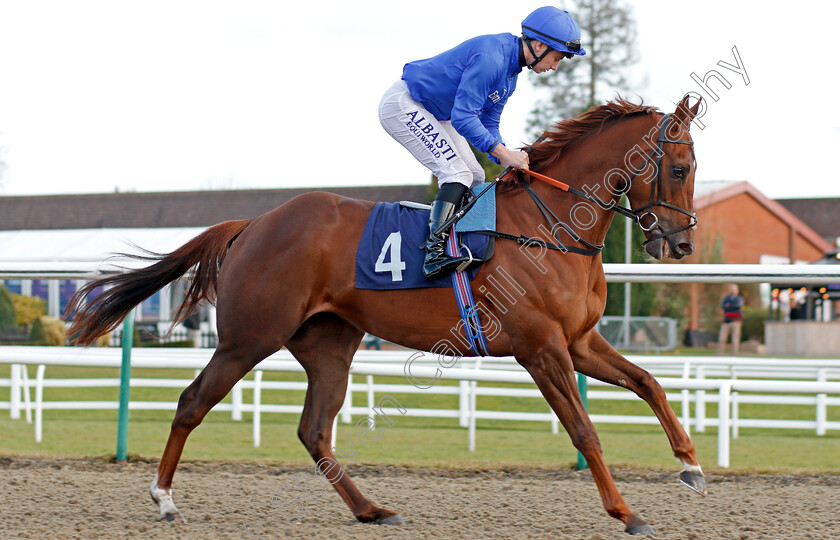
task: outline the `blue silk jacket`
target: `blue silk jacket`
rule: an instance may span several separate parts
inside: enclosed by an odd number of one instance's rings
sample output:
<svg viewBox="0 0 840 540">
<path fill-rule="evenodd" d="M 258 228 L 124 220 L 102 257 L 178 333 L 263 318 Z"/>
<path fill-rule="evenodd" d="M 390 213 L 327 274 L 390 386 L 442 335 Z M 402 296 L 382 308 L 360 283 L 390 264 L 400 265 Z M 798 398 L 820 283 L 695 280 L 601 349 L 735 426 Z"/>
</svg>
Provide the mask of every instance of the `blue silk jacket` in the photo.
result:
<svg viewBox="0 0 840 540">
<path fill-rule="evenodd" d="M 421 104 L 440 121 L 450 120 L 454 128 L 480 151 L 490 153 L 502 140 L 499 131 L 501 113 L 509 97 L 515 89 L 518 75 L 522 69 L 519 56 L 519 38 L 509 33 L 474 37 L 451 49 L 431 58 L 405 64 L 402 78 L 406 83 L 413 98 Z"/>
</svg>

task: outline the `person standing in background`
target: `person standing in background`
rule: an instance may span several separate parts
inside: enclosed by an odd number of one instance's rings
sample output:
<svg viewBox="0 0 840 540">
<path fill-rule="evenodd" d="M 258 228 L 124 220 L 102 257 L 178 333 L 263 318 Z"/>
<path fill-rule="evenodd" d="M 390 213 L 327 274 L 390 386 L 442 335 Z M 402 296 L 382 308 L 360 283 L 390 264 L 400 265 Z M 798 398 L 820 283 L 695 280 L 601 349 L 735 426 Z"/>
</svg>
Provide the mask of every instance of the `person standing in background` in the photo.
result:
<svg viewBox="0 0 840 540">
<path fill-rule="evenodd" d="M 739 295 L 739 289 L 737 285 L 733 284 L 729 286 L 729 294 L 723 300 L 721 304 L 723 319 L 718 338 L 716 354 L 722 356 L 727 339 L 731 337 L 732 343 L 732 355 L 737 356 L 740 342 L 742 321 L 742 308 L 744 305 L 744 301 L 743 297 Z"/>
</svg>

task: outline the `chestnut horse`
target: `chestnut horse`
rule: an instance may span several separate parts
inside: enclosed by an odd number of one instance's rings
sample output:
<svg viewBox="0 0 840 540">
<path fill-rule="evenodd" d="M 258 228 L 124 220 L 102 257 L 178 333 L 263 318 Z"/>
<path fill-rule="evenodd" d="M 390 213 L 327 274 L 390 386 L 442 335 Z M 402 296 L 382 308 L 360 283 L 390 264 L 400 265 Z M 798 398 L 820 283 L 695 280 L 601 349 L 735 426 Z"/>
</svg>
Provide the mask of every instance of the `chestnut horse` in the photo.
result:
<svg viewBox="0 0 840 540">
<path fill-rule="evenodd" d="M 668 404 L 662 388 L 650 374 L 623 358 L 594 328 L 604 311 L 607 290 L 600 253 L 581 254 L 585 246 L 602 245 L 615 210 L 637 219 L 645 231 L 647 252 L 655 258 L 679 258 L 693 253 L 693 191 L 695 163 L 689 128 L 700 104 L 690 107 L 686 96 L 669 116 L 653 108 L 619 99 L 593 108 L 576 118 L 559 122 L 531 149 L 532 170 L 570 184 L 571 194 L 517 172 L 517 181 L 501 186 L 497 194 L 497 230 L 534 238 L 546 231 L 543 242 L 497 240 L 493 257 L 480 268 L 472 283 L 476 301 L 486 308 L 482 315 L 499 323 L 488 344 L 491 356 L 513 355 L 531 376 L 589 466 L 607 512 L 624 523 L 626 532 L 648 534 L 654 531 L 621 497 L 605 464 L 598 437 L 580 397 L 575 372 L 630 389 L 649 404 L 665 431 L 676 458 L 684 464 L 679 479 L 702 494 L 706 484 L 691 441 Z M 163 520 L 184 519 L 173 502 L 170 488 L 186 439 L 208 413 L 258 363 L 285 345 L 305 369 L 309 384 L 297 435 L 312 457 L 360 522 L 404 524 L 399 514 L 369 502 L 338 463 L 330 445 L 333 421 L 344 400 L 349 367 L 365 332 L 412 349 L 433 352 L 461 319 L 450 289 L 432 288 L 381 291 L 354 287 L 354 263 L 357 245 L 374 203 L 321 192 L 304 194 L 252 220 L 232 221 L 213 226 L 170 254 L 153 256 L 154 265 L 87 283 L 72 299 L 68 310 L 77 310 L 70 331 L 83 346 L 115 328 L 133 307 L 167 284 L 190 272 L 189 292 L 174 319 L 181 322 L 202 299 L 216 302 L 219 344 L 207 366 L 181 394 L 169 437 L 150 491 Z M 510 303 L 493 293 L 499 270 L 514 279 L 520 296 Z M 106 291 L 86 303 L 83 299 L 102 284 Z M 568 225 L 545 227 L 548 214 Z M 562 241 L 570 250 L 552 251 L 545 247 Z M 623 193 L 629 198 L 630 210 L 617 206 Z M 455 354 L 473 354 L 460 343 Z M 545 202 L 538 212 L 531 194 Z"/>
</svg>

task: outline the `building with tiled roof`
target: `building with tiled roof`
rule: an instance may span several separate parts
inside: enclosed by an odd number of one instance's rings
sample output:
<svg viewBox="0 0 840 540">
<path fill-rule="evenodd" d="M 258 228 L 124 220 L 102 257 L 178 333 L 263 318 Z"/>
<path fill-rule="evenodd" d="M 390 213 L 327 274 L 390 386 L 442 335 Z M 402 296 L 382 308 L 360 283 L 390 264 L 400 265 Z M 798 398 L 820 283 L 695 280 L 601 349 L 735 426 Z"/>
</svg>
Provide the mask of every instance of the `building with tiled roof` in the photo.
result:
<svg viewBox="0 0 840 540">
<path fill-rule="evenodd" d="M 840 248 L 840 198 L 809 198 L 805 199 L 778 199 L 777 202 L 799 218 L 828 242 L 835 246 Z"/>
<path fill-rule="evenodd" d="M 429 202 L 430 194 L 428 185 L 332 188 L 198 191 L 191 192 L 129 193 L 0 197 L 0 239 L 6 260 L 101 260 L 109 253 L 125 251 L 126 239 L 149 249 L 165 252 L 175 248 L 203 228 L 226 220 L 251 218 L 271 210 L 306 192 L 320 190 L 361 199 L 390 202 L 404 200 Z M 833 224 L 830 218 L 840 219 L 840 212 L 832 212 L 830 204 L 819 203 L 821 210 L 812 209 L 804 215 L 789 201 L 777 202 L 768 198 L 747 182 L 697 182 L 694 207 L 700 219 L 696 235 L 697 253 L 686 262 L 705 262 L 701 254 L 717 242 L 721 247 L 721 261 L 726 263 L 811 262 L 821 259 L 833 247 L 824 237 L 840 236 Z M 19 291 L 51 298 L 51 311 L 57 313 L 75 289 L 73 283 L 62 284 L 48 295 L 46 282 L 18 285 Z M 145 313 L 156 316 L 167 312 L 168 300 L 156 305 L 153 300 L 144 306 Z M 823 216 L 819 233 L 807 224 L 816 215 Z M 691 309 L 692 328 L 697 328 L 697 302 Z"/>
<path fill-rule="evenodd" d="M 695 187 L 694 209 L 698 217 L 698 224 L 695 236 L 696 253 L 685 262 L 694 263 L 762 264 L 809 263 L 821 260 L 832 248 L 832 244 L 807 224 L 805 218 L 796 214 L 777 201 L 770 199 L 749 183 L 718 181 L 714 182 L 696 182 Z M 701 284 L 692 284 L 689 311 L 689 329 L 698 329 L 701 325 Z M 764 284 L 764 295 L 769 298 L 769 285 Z M 712 255 L 716 247 L 719 251 L 715 259 Z"/>
<path fill-rule="evenodd" d="M 315 191 L 325 191 L 349 197 L 375 201 L 393 202 L 403 200 L 430 202 L 430 193 L 428 185 L 404 185 L 333 188 L 237 190 L 144 193 L 130 192 L 122 193 L 0 197 L 0 260 L 25 262 L 70 261 L 100 262 L 110 258 L 114 253 L 136 252 L 132 245 L 158 252 L 170 252 L 209 226 L 229 220 L 253 218 L 269 211 L 304 193 Z M 32 280 L 10 279 L 4 282 L 15 293 L 38 296 L 46 300 L 49 313 L 57 318 L 61 314 L 69 299 L 82 282 L 75 280 Z M 171 294 L 157 293 L 142 303 L 138 317 L 145 321 L 167 320 L 170 306 L 179 300 Z"/>
<path fill-rule="evenodd" d="M 139 193 L 135 192 L 95 194 L 32 196 L 0 196 L 0 230 L 32 230 L 169 227 L 207 227 L 227 220 L 252 218 L 272 210 L 301 194 L 313 191 L 326 191 L 349 197 L 375 201 L 395 202 L 401 200 L 429 202 L 429 185 L 403 185 L 399 186 L 372 186 L 358 187 L 199 191 Z"/>
<path fill-rule="evenodd" d="M 821 259 L 833 246 L 820 234 L 810 227 L 803 218 L 776 201 L 769 198 L 747 182 L 698 182 L 695 186 L 694 209 L 698 216 L 698 226 L 695 238 L 698 253 L 702 253 L 704 248 L 719 242 L 721 250 L 721 262 L 732 264 L 745 264 L 799 262 L 809 263 Z"/>
</svg>

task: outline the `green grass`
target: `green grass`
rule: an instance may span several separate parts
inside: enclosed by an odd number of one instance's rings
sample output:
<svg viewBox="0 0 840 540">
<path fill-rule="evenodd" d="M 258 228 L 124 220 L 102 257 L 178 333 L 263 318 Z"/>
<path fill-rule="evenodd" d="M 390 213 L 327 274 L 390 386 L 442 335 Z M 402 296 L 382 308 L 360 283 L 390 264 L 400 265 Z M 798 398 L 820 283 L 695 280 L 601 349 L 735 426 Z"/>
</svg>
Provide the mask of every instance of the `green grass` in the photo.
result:
<svg viewBox="0 0 840 540">
<path fill-rule="evenodd" d="M 353 425 L 339 424 L 337 450 L 349 453 L 347 434 L 355 445 L 359 463 L 457 468 L 462 467 L 494 468 L 511 467 L 568 468 L 576 464 L 576 453 L 566 433 L 551 434 L 549 422 L 527 422 L 478 420 L 477 451 L 467 451 L 467 432 L 456 420 L 406 417 L 392 414 L 393 426 L 383 428 L 381 439 L 374 444 L 364 444 L 352 433 Z M 232 421 L 228 412 L 212 412 L 190 437 L 182 460 L 236 460 L 307 465 L 312 461 L 296 436 L 298 415 L 270 413 L 262 416 L 262 446 L 253 448 L 251 414 L 243 413 L 243 422 Z M 42 443 L 35 443 L 33 426 L 22 420 L 11 420 L 5 410 L 0 416 L 0 455 L 78 457 L 114 455 L 116 443 L 116 411 L 73 411 L 45 410 Z M 740 438 L 731 440 L 731 472 L 840 473 L 840 433 L 833 431 L 819 438 L 812 431 L 741 428 Z M 612 466 L 671 470 L 677 467 L 661 427 L 599 424 L 597 428 L 607 462 Z M 158 458 L 164 446 L 174 411 L 131 411 L 128 452 L 143 458 Z M 815 407 L 740 404 L 740 417 L 802 419 L 814 419 Z M 118 400 L 118 388 L 46 388 L 44 400 Z M 544 412 L 549 408 L 542 398 L 479 397 L 479 409 Z M 459 397 L 421 394 L 393 394 L 405 408 L 457 408 Z M 717 470 L 717 429 L 708 426 L 705 433 L 692 433 L 701 463 L 708 470 Z M 605 401 L 590 401 L 591 414 L 651 414 L 644 402 Z M 118 377 L 117 369 L 48 367 L 47 378 Z M 133 401 L 177 401 L 182 389 L 132 388 Z M 303 392 L 263 390 L 263 403 L 303 403 Z M 133 377 L 192 378 L 194 371 L 134 369 Z M 305 380 L 304 374 L 266 373 L 265 380 Z M 840 421 L 840 407 L 829 407 L 829 421 Z M 355 393 L 353 405 L 364 406 L 367 402 L 364 393 Z M 406 383 L 404 379 L 377 377 L 376 382 Z M 716 418 L 716 405 L 707 403 L 707 418 Z M 0 366 L 0 377 L 9 377 L 9 366 Z M 244 391 L 244 402 L 252 401 L 251 391 Z M 672 403 L 676 413 L 680 415 L 680 403 Z M 439 385 L 458 383 L 440 380 Z"/>
</svg>

